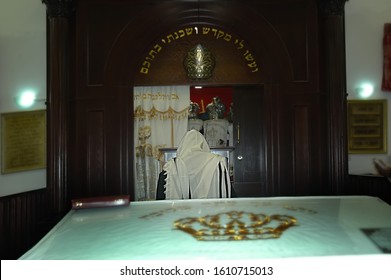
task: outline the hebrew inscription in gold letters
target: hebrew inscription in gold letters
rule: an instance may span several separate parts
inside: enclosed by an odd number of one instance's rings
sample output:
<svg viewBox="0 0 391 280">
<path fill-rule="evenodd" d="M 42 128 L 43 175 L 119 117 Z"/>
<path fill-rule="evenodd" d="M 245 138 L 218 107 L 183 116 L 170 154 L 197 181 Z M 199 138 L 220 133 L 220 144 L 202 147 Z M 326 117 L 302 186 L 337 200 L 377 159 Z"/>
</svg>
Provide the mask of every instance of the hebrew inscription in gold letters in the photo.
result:
<svg viewBox="0 0 391 280">
<path fill-rule="evenodd" d="M 224 40 L 228 44 L 232 45 L 241 53 L 243 57 L 245 62 L 253 74 L 260 71 L 258 64 L 251 52 L 246 47 L 244 41 L 238 38 L 233 38 L 233 35 L 222 30 L 207 26 L 203 26 L 201 27 L 187 27 L 183 29 L 180 29 L 161 38 L 160 42 L 155 44 L 150 50 L 144 60 L 140 69 L 140 73 L 147 75 L 148 74 L 154 60 L 156 60 L 158 55 L 163 48 L 168 45 L 172 42 L 179 40 L 188 36 L 211 36 L 218 40 Z"/>
</svg>

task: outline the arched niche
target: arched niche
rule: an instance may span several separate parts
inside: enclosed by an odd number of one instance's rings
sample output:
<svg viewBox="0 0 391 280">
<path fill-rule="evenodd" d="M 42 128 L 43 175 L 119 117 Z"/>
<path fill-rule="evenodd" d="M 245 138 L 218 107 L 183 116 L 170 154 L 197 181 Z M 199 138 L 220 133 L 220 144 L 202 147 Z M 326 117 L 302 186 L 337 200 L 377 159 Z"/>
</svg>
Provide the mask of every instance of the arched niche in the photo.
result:
<svg viewBox="0 0 391 280">
<path fill-rule="evenodd" d="M 266 179 L 273 176 L 271 169 L 266 177 L 266 161 L 272 166 L 273 150 L 265 152 L 265 145 L 272 147 L 272 132 L 266 133 L 267 129 L 273 126 L 274 121 L 270 117 L 270 105 L 279 93 L 280 88 L 276 84 L 287 85 L 293 82 L 294 78 L 292 60 L 282 39 L 270 23 L 250 9 L 242 6 L 234 7 L 238 13 L 233 13 L 226 9 L 222 11 L 216 3 L 198 11 L 193 8 L 186 9 L 172 10 L 173 16 L 166 15 L 170 20 L 162 22 L 151 21 L 143 17 L 137 18 L 127 24 L 125 28 L 119 34 L 108 58 L 105 73 L 105 84 L 111 86 L 129 106 L 128 113 L 133 111 L 131 98 L 133 86 L 148 85 L 175 85 L 186 84 L 191 85 L 244 87 L 251 85 L 257 86 L 259 90 L 252 88 L 250 92 L 259 94 L 258 99 L 251 99 L 247 97 L 253 111 L 258 109 L 250 103 L 256 101 L 262 113 L 256 116 L 259 129 L 263 131 L 254 135 L 254 149 L 253 154 L 257 154 L 258 164 L 247 167 L 242 167 L 241 175 L 248 169 L 253 169 L 252 174 L 260 171 L 263 175 L 255 176 L 256 185 L 267 185 Z M 210 79 L 194 80 L 188 78 L 183 65 L 183 59 L 187 52 L 199 42 L 208 48 L 216 58 L 216 66 Z M 243 186 L 242 191 L 236 190 L 239 194 L 255 196 L 266 193 L 265 188 L 254 191 L 254 183 L 250 186 Z M 133 147 L 133 125 L 130 117 L 126 124 L 129 147 Z M 127 150 L 129 170 L 133 171 L 131 150 Z M 143 26 L 142 30 L 133 28 L 136 22 Z M 259 17 L 257 26 L 251 23 L 254 17 Z M 247 110 L 245 103 L 241 102 L 243 111 Z M 238 89 L 238 94 L 244 93 L 242 89 Z M 164 9 L 158 6 L 156 10 Z M 257 125 L 253 123 L 252 130 Z M 133 178 L 132 172 L 128 178 Z"/>
<path fill-rule="evenodd" d="M 65 180 L 70 197 L 122 193 L 131 193 L 133 180 L 132 167 L 133 128 L 132 123 L 132 90 L 135 85 L 202 84 L 206 86 L 239 86 L 246 89 L 240 93 L 245 95 L 249 85 L 257 88 L 256 92 L 262 92 L 262 112 L 265 140 L 265 176 L 267 183 L 266 195 L 324 194 L 330 180 L 339 180 L 343 177 L 340 172 L 344 166 L 343 151 L 339 135 L 343 136 L 343 93 L 343 74 L 343 50 L 341 44 L 340 16 L 330 15 L 323 19 L 319 14 L 319 1 L 313 0 L 271 1 L 184 1 L 137 1 L 79 0 L 75 20 L 74 49 L 75 59 L 71 65 L 72 89 L 67 96 L 52 94 L 52 100 L 65 99 L 65 103 L 59 103 L 60 110 L 51 110 L 55 118 L 62 112 L 70 112 L 69 125 L 63 130 L 69 137 L 69 154 L 67 145 L 60 153 L 66 164 L 68 175 L 54 174 L 54 180 Z M 211 79 L 199 81 L 187 80 L 182 63 L 183 54 L 197 41 L 189 36 L 161 49 L 149 69 L 149 74 L 143 76 L 140 70 L 151 50 L 169 35 L 191 27 L 203 27 L 214 28 L 242 40 L 259 67 L 259 72 L 252 73 L 235 44 L 228 44 L 211 36 L 204 41 L 219 57 L 220 61 Z M 331 163 L 330 154 L 342 158 Z M 53 131 L 64 126 L 53 126 Z M 337 187 L 342 184 L 338 183 L 329 185 Z M 55 83 L 62 90 L 62 83 Z M 65 73 L 59 66 L 59 73 Z M 342 59 L 334 59 L 336 54 Z"/>
<path fill-rule="evenodd" d="M 152 20 L 141 13 L 139 18 L 135 18 L 127 24 L 126 28 L 119 33 L 114 46 L 110 52 L 105 69 L 105 84 L 117 86 L 142 85 L 197 84 L 222 85 L 235 84 L 250 84 L 269 83 L 279 81 L 286 83 L 293 80 L 293 67 L 291 59 L 284 43 L 279 35 L 270 23 L 249 7 L 237 4 L 229 9 L 221 9 L 221 5 L 214 3 L 203 4 L 196 8 L 190 3 L 182 3 L 175 9 L 169 9 L 170 13 L 165 14 L 164 21 Z M 191 80 L 187 78 L 183 65 L 183 56 L 199 42 L 207 46 L 216 57 L 217 62 L 213 78 L 205 80 Z M 153 10 L 162 11 L 165 7 L 165 3 L 151 7 L 150 14 L 155 14 Z M 143 73 L 144 63 L 149 63 L 148 74 Z M 256 67 L 252 68 L 247 65 L 251 63 L 256 63 Z M 257 25 L 253 24 L 253 18 L 258 18 Z M 203 33 L 208 28 L 208 35 Z M 252 57 L 248 61 L 245 56 Z M 137 25 L 143 28 L 133 28 Z M 198 35 L 194 30 L 198 28 Z M 191 30 L 190 36 L 187 30 Z"/>
</svg>

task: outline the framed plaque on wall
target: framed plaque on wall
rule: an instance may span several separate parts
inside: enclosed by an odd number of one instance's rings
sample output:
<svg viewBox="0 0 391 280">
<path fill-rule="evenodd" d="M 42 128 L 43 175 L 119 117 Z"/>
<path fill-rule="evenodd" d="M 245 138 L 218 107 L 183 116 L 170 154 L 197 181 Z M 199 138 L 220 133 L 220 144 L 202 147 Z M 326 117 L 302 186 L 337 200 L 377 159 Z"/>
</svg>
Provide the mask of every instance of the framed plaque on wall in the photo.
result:
<svg viewBox="0 0 391 280">
<path fill-rule="evenodd" d="M 46 168 L 46 110 L 38 110 L 36 111 L 27 111 L 1 114 L 1 173 L 8 173 Z"/>
<path fill-rule="evenodd" d="M 347 105 L 348 119 L 348 152 L 354 154 L 364 154 L 387 153 L 387 100 L 348 100 Z"/>
</svg>

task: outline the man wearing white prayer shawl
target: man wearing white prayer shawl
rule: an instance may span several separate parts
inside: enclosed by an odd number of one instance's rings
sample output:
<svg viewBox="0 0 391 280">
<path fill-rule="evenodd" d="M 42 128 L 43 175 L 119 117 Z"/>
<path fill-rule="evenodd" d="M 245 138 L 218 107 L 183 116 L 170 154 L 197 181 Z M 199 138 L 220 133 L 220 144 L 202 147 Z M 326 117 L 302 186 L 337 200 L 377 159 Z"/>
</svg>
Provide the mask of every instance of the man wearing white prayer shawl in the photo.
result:
<svg viewBox="0 0 391 280">
<path fill-rule="evenodd" d="M 165 199 L 187 199 L 218 198 L 227 198 L 231 197 L 231 186 L 229 174 L 225 158 L 219 155 L 211 153 L 208 145 L 203 135 L 194 129 L 187 132 L 179 144 L 177 151 L 176 158 L 171 159 L 164 165 L 162 173 L 164 173 L 165 178 L 164 187 Z M 156 199 L 164 199 L 158 197 Z"/>
</svg>

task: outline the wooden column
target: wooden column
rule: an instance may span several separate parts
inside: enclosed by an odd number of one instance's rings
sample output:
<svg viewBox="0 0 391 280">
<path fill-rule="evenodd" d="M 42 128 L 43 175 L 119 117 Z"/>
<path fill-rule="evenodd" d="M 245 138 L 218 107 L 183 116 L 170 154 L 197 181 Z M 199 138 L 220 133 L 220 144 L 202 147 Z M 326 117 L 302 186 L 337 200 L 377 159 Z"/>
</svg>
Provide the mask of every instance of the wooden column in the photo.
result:
<svg viewBox="0 0 391 280">
<path fill-rule="evenodd" d="M 47 37 L 47 86 L 48 90 L 47 95 L 47 113 L 48 125 L 47 129 L 48 139 L 47 152 L 48 156 L 47 161 L 47 182 L 49 205 L 53 215 L 57 216 L 61 215 L 69 208 L 67 196 L 67 163 L 69 112 L 70 80 L 70 34 L 71 18 L 74 13 L 74 0 L 44 0 L 42 1 L 47 7 L 48 24 Z"/>
<path fill-rule="evenodd" d="M 348 176 L 347 132 L 346 125 L 346 101 L 347 97 L 346 88 L 346 69 L 345 36 L 344 8 L 346 0 L 319 0 L 322 33 L 324 37 L 321 38 L 321 60 L 323 65 L 321 74 L 321 78 L 326 96 L 326 102 L 327 118 L 329 123 L 328 128 L 329 145 L 328 149 L 329 153 L 329 188 L 331 194 L 340 194 L 347 182 Z"/>
</svg>

